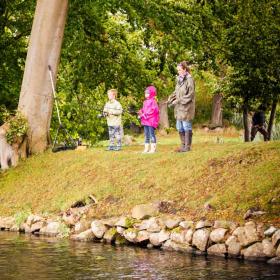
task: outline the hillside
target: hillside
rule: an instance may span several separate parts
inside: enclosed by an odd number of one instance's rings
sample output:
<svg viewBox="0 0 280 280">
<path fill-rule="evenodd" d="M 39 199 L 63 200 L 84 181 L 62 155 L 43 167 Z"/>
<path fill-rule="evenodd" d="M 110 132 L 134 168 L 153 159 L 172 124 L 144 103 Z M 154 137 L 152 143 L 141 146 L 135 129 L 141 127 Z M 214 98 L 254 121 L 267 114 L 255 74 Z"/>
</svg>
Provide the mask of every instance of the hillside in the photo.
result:
<svg viewBox="0 0 280 280">
<path fill-rule="evenodd" d="M 94 210 L 93 216 L 99 217 L 120 215 L 129 213 L 133 205 L 159 200 L 169 202 L 166 211 L 172 214 L 175 213 L 186 218 L 197 219 L 204 217 L 211 219 L 228 219 L 241 222 L 246 211 L 251 207 L 262 210 L 267 213 L 258 220 L 280 225 L 280 142 L 270 142 L 242 143 L 241 137 L 223 135 L 222 143 L 216 143 L 217 135 L 197 131 L 194 137 L 194 143 L 192 152 L 179 154 L 173 152 L 178 142 L 177 135 L 159 136 L 158 152 L 154 154 L 141 155 L 140 139 L 133 145 L 125 148 L 120 152 L 107 152 L 102 148 L 93 148 L 83 151 L 71 151 L 56 153 L 47 152 L 42 155 L 33 156 L 22 162 L 15 168 L 0 174 L 0 216 L 12 215 L 17 212 L 50 213 L 56 213 L 66 209 L 74 202 L 91 194 L 97 198 L 98 202 Z M 204 207 L 206 203 L 210 204 L 208 210 Z"/>
</svg>

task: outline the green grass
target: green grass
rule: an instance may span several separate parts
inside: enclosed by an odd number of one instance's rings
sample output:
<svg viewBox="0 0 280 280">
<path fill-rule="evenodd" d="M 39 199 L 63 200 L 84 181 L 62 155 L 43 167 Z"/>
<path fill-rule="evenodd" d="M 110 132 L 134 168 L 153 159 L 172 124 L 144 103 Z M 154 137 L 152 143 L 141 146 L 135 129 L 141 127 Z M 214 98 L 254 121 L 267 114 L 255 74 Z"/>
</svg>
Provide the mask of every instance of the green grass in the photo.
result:
<svg viewBox="0 0 280 280">
<path fill-rule="evenodd" d="M 0 216 L 13 215 L 18 212 L 49 213 L 57 213 L 68 208 L 72 203 L 91 194 L 99 200 L 97 206 L 93 208 L 92 215 L 96 217 L 106 217 L 130 213 L 132 207 L 137 204 L 160 200 L 170 201 L 171 205 L 170 212 L 175 213 L 189 219 L 197 219 L 204 217 L 211 219 L 226 219 L 241 221 L 244 214 L 250 207 L 258 207 L 268 213 L 259 220 L 280 224 L 279 216 L 280 210 L 280 141 L 271 142 L 243 143 L 241 137 L 233 133 L 222 134 L 223 143 L 217 143 L 217 134 L 197 131 L 194 136 L 193 151 L 180 154 L 173 152 L 179 141 L 176 134 L 165 136 L 158 136 L 158 153 L 142 155 L 141 137 L 133 146 L 126 147 L 120 152 L 107 152 L 102 148 L 94 148 L 83 151 L 71 151 L 56 153 L 47 152 L 41 155 L 34 156 L 20 163 L 18 167 L 9 170 L 0 174 Z M 206 211 L 203 206 L 207 202 L 211 204 L 215 210 Z"/>
</svg>

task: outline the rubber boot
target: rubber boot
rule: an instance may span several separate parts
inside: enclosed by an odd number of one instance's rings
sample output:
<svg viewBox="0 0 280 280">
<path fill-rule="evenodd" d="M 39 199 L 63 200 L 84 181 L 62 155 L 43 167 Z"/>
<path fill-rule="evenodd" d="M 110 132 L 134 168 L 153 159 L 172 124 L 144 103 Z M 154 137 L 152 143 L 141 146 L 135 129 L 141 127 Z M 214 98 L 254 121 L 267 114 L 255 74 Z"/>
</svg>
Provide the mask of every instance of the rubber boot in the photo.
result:
<svg viewBox="0 0 280 280">
<path fill-rule="evenodd" d="M 189 151 L 191 150 L 192 140 L 192 134 L 193 134 L 191 130 L 187 131 L 186 130 L 185 137 L 185 144 L 186 142 L 185 147 L 185 151 Z"/>
<path fill-rule="evenodd" d="M 156 149 L 156 143 L 151 143 L 151 148 L 149 152 L 147 153 L 155 153 Z"/>
<path fill-rule="evenodd" d="M 180 152 L 184 151 L 185 147 L 185 132 L 179 132 L 179 134 L 181 142 L 181 146 L 174 151 L 176 152 Z"/>
<path fill-rule="evenodd" d="M 143 152 L 141 153 L 148 153 L 149 152 L 149 148 L 150 144 L 149 143 L 145 143 Z"/>
</svg>

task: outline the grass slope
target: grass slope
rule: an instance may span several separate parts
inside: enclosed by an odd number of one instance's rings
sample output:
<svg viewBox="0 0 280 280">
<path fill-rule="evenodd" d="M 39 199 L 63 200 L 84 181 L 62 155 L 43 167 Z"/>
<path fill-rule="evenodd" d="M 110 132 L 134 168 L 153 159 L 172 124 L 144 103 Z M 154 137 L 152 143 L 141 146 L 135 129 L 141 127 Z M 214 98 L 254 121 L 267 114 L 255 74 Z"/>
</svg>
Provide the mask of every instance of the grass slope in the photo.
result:
<svg viewBox="0 0 280 280">
<path fill-rule="evenodd" d="M 159 200 L 171 201 L 170 213 L 175 213 L 189 219 L 197 219 L 204 217 L 211 219 L 226 219 L 241 221 L 244 214 L 250 207 L 256 207 L 268 212 L 260 220 L 280 225 L 280 142 L 259 143 L 242 143 L 240 138 L 223 136 L 223 144 L 215 143 L 216 135 L 207 134 L 202 132 L 196 132 L 192 152 L 180 154 L 172 152 L 178 142 L 177 135 L 159 137 L 158 153 L 144 155 L 140 153 L 142 147 L 138 145 L 126 147 L 120 152 L 105 152 L 103 148 L 95 148 L 84 151 L 69 151 L 54 154 L 50 152 L 32 157 L 20 163 L 18 167 L 0 174 L 0 215 L 4 216 L 23 211 L 31 211 L 35 213 L 55 213 L 66 209 L 74 202 L 90 194 L 94 195 L 99 201 L 92 214 L 97 217 L 101 217 L 128 214 L 134 205 Z M 207 211 L 204 207 L 204 203 L 210 203 L 213 209 Z"/>
</svg>

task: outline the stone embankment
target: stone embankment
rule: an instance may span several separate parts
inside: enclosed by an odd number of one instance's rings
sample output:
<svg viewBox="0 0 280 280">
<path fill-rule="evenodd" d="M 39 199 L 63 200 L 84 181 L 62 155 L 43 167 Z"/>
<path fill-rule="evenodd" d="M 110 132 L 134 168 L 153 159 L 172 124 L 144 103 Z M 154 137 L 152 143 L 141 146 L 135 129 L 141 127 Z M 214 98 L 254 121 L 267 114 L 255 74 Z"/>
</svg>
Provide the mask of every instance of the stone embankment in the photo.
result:
<svg viewBox="0 0 280 280">
<path fill-rule="evenodd" d="M 243 225 L 228 221 L 215 221 L 201 220 L 196 222 L 185 220 L 179 217 L 167 215 L 159 215 L 159 209 L 157 204 L 147 204 L 145 205 L 139 205 L 134 207 L 130 216 L 119 217 L 107 219 L 94 219 L 86 216 L 90 206 L 85 206 L 78 208 L 71 208 L 57 217 L 53 218 L 48 218 L 37 215 L 30 215 L 25 219 L 19 223 L 15 217 L 0 218 L 0 229 L 4 230 L 22 232 L 32 234 L 65 237 L 69 236 L 72 240 L 85 241 L 101 242 L 118 245 L 129 244 L 143 247 L 154 248 L 160 248 L 164 250 L 172 250 L 199 255 L 212 255 L 227 258 L 238 258 L 248 260 L 261 261 L 265 261 L 271 264 L 280 264 L 280 230 L 271 225 L 267 226 L 261 223 L 256 223 L 250 220 Z"/>
</svg>

